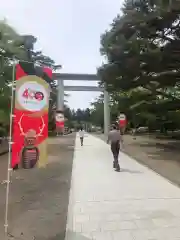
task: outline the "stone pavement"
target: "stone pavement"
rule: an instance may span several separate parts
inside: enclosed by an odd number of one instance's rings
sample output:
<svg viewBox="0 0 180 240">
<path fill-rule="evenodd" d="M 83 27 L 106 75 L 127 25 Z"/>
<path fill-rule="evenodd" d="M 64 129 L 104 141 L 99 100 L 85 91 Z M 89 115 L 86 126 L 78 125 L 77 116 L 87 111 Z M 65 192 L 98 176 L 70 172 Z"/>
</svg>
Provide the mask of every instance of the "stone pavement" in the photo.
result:
<svg viewBox="0 0 180 240">
<path fill-rule="evenodd" d="M 98 138 L 88 135 L 82 148 L 77 136 L 74 157 L 71 187 L 68 214 L 66 240 L 91 240 L 89 239 L 101 240 L 180 240 L 180 189 L 170 183 L 166 180 L 147 168 L 141 165 L 134 160 L 123 153 L 119 156 L 121 168 L 121 173 L 115 172 L 112 168 L 112 157 L 109 146 L 104 142 Z"/>
</svg>

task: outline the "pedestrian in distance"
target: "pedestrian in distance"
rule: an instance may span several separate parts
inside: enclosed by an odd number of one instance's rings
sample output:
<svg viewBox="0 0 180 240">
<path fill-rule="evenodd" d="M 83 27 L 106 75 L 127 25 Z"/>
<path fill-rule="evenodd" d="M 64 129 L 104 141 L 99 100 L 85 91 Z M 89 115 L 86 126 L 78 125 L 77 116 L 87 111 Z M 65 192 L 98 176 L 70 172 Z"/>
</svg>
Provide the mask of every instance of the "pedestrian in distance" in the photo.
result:
<svg viewBox="0 0 180 240">
<path fill-rule="evenodd" d="M 113 155 L 114 160 L 113 163 L 113 168 L 118 172 L 120 172 L 120 167 L 118 159 L 119 155 L 120 148 L 120 144 L 122 140 L 121 132 L 119 131 L 117 126 L 113 124 L 112 129 L 109 133 L 108 136 L 107 144 L 108 143 L 110 142 L 111 146 L 111 150 Z"/>
<path fill-rule="evenodd" d="M 83 146 L 84 140 L 84 136 L 85 132 L 82 127 L 81 127 L 79 131 L 79 134 L 81 146 Z"/>
</svg>

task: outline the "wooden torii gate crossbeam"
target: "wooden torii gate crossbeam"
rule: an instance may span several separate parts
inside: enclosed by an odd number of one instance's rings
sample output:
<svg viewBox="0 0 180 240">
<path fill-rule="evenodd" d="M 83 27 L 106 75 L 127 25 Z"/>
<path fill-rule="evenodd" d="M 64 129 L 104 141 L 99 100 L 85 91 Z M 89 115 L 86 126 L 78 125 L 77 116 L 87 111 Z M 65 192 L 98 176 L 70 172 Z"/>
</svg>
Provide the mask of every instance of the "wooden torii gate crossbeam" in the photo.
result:
<svg viewBox="0 0 180 240">
<path fill-rule="evenodd" d="M 109 131 L 110 125 L 110 112 L 109 103 L 110 105 L 109 99 L 109 95 L 106 89 L 100 87 L 92 86 L 65 86 L 64 83 L 65 80 L 80 81 L 100 81 L 100 80 L 96 74 L 88 74 L 60 73 L 53 73 L 53 79 L 58 81 L 57 90 L 58 94 L 57 99 L 57 110 L 59 110 L 63 111 L 64 101 L 64 91 L 99 91 L 104 92 L 104 133 L 107 135 Z"/>
</svg>

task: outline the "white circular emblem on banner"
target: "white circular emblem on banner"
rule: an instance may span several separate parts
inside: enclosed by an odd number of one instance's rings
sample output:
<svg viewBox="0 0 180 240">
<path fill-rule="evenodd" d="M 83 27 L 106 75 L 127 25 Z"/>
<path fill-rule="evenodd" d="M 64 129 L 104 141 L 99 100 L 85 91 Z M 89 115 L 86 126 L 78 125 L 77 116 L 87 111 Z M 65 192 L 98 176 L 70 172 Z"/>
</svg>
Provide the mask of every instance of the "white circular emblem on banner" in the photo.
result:
<svg viewBox="0 0 180 240">
<path fill-rule="evenodd" d="M 119 120 L 126 120 L 126 118 L 125 114 L 120 114 L 119 116 Z"/>
<path fill-rule="evenodd" d="M 17 99 L 19 103 L 25 110 L 30 111 L 41 111 L 48 103 L 48 94 L 45 87 L 42 85 L 38 83 L 33 81 L 31 83 L 30 81 L 23 84 L 22 85 L 19 89 L 17 93 Z"/>
<path fill-rule="evenodd" d="M 64 115 L 60 113 L 59 113 L 57 114 L 56 115 L 56 121 L 59 122 L 64 122 Z"/>
</svg>

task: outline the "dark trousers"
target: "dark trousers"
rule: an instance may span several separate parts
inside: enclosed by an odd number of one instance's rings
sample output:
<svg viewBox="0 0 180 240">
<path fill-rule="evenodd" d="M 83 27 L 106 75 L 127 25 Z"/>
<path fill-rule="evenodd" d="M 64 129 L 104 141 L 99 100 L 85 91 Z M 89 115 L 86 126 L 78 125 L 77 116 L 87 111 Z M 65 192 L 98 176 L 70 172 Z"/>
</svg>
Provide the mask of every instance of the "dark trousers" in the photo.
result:
<svg viewBox="0 0 180 240">
<path fill-rule="evenodd" d="M 119 164 L 118 159 L 120 148 L 120 142 L 118 141 L 116 142 L 112 142 L 111 145 L 111 150 L 113 154 L 114 160 L 113 165 L 114 169 L 115 167 L 118 171 L 120 168 Z"/>
<path fill-rule="evenodd" d="M 80 137 L 81 146 L 83 146 L 83 142 L 84 138 L 82 137 Z"/>
</svg>

